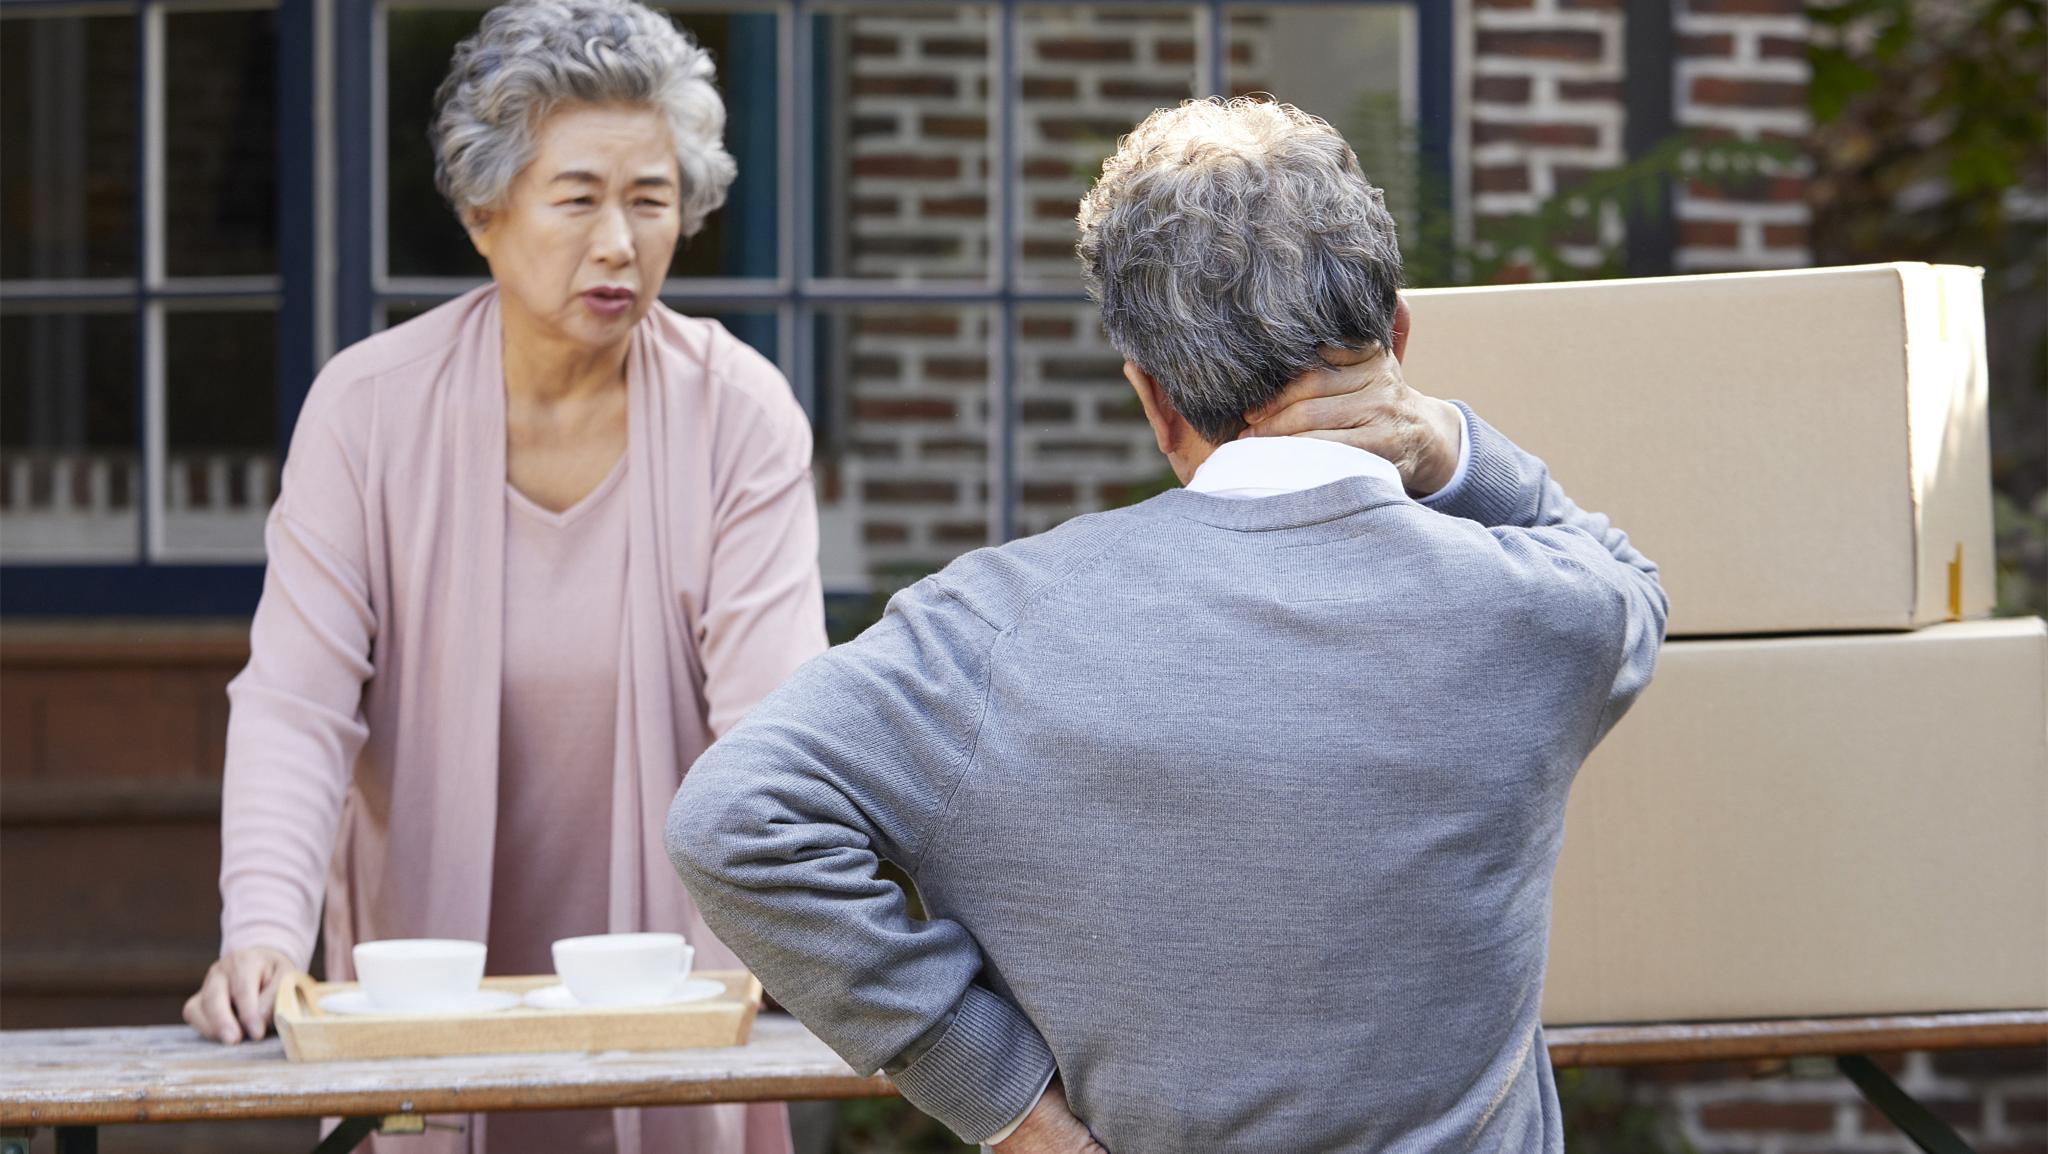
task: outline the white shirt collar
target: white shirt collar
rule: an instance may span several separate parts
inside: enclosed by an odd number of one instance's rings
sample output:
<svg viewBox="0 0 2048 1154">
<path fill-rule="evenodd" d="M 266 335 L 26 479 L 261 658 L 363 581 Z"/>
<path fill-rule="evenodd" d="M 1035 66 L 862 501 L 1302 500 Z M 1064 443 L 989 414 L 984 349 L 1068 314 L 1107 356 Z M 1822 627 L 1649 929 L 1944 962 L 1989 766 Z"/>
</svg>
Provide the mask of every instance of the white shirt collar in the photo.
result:
<svg viewBox="0 0 2048 1154">
<path fill-rule="evenodd" d="M 1383 458 L 1359 448 L 1315 437 L 1291 436 L 1234 440 L 1217 447 L 1186 483 L 1187 490 L 1230 499 L 1260 498 L 1315 488 L 1356 476 L 1376 477 L 1404 494 L 1405 487 L 1397 466 Z"/>
</svg>

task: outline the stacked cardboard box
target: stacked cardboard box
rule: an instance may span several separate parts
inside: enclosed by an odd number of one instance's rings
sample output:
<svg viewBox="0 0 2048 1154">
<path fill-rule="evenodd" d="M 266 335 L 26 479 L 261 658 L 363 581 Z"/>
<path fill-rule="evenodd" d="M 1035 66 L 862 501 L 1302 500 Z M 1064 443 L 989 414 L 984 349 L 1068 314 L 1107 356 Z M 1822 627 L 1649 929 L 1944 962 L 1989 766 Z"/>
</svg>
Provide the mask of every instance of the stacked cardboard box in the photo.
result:
<svg viewBox="0 0 2048 1154">
<path fill-rule="evenodd" d="M 1607 513 L 1660 565 L 1672 600 L 1670 636 L 1654 683 L 1585 766 L 1574 788 L 1556 884 L 1544 1020 L 1556 1024 L 2048 1007 L 2048 631 L 2038 619 L 1986 621 L 1994 597 L 1983 321 L 1977 269 L 1897 265 L 1414 293 L 1407 376 L 1422 391 L 1462 399 L 1539 455 L 1580 505 Z"/>
</svg>

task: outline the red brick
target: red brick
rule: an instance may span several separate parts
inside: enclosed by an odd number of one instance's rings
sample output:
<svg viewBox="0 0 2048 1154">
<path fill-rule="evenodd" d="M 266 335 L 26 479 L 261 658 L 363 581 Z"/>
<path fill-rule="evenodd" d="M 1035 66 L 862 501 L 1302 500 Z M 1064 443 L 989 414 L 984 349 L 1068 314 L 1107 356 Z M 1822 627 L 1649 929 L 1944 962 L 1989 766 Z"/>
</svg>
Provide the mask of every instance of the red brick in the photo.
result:
<svg viewBox="0 0 2048 1154">
<path fill-rule="evenodd" d="M 1079 178 L 1079 167 L 1075 163 L 1066 159 L 1054 157 L 1031 157 L 1025 159 L 1021 167 L 1024 177 L 1032 179 L 1048 179 Z"/>
<path fill-rule="evenodd" d="M 2032 1097 L 2006 1096 L 2004 1110 L 2008 1126 L 2039 1126 L 2048 1125 L 2048 1097 Z"/>
<path fill-rule="evenodd" d="M 1191 63 L 1195 60 L 1196 52 L 1195 43 L 1191 40 L 1159 40 L 1155 45 L 1155 58 L 1161 63 Z"/>
<path fill-rule="evenodd" d="M 1028 100 L 1064 100 L 1077 98 L 1079 89 L 1077 82 L 1071 78 L 1039 76 L 1024 76 L 1021 80 L 1021 95 Z"/>
<path fill-rule="evenodd" d="M 2048 1081 L 2048 1048 L 2022 1046 L 2009 1048 L 1966 1050 L 1937 1053 L 1932 1057 L 1936 1071 L 1946 1077 L 1977 1079 L 2026 1078 Z"/>
<path fill-rule="evenodd" d="M 935 542 L 956 545 L 977 545 L 986 542 L 989 538 L 987 522 L 974 522 L 942 522 L 932 527 L 932 537 Z"/>
<path fill-rule="evenodd" d="M 1476 53 L 1482 56 L 1504 56 L 1539 59 L 1579 61 L 1597 61 L 1601 56 L 1603 39 L 1600 33 L 1588 31 L 1539 29 L 1535 30 L 1482 30 L 1477 34 Z"/>
<path fill-rule="evenodd" d="M 1184 82 L 1139 80 L 1126 78 L 1106 78 L 1099 83 L 1098 90 L 1101 96 L 1107 99 L 1128 99 L 1148 101 L 1177 101 L 1189 97 L 1192 90 L 1190 85 Z"/>
<path fill-rule="evenodd" d="M 1473 124 L 1473 142 L 1480 145 L 1497 142 L 1511 142 L 1535 145 L 1597 147 L 1600 141 L 1600 129 L 1595 125 L 1550 123 L 1517 123 L 1478 121 Z"/>
<path fill-rule="evenodd" d="M 1677 226 L 1678 241 L 1681 245 L 1699 247 L 1733 247 L 1739 243 L 1739 227 L 1734 221 L 1682 221 Z"/>
<path fill-rule="evenodd" d="M 1759 54 L 1763 59 L 1805 59 L 1808 54 L 1809 45 L 1806 40 L 1797 38 L 1765 36 L 1760 38 L 1758 46 Z"/>
<path fill-rule="evenodd" d="M 899 377 L 902 372 L 902 362 L 900 358 L 891 355 L 870 353 L 854 356 L 850 367 L 852 374 L 858 378 L 891 379 Z"/>
<path fill-rule="evenodd" d="M 920 443 L 919 450 L 923 459 L 953 458 L 986 459 L 989 444 L 983 439 L 963 437 L 926 439 Z"/>
<path fill-rule="evenodd" d="M 1686 0 L 1687 7 L 1692 13 L 1709 14 L 1792 15 L 1803 14 L 1806 0 Z"/>
<path fill-rule="evenodd" d="M 1621 81 L 1574 81 L 1566 80 L 1559 83 L 1559 94 L 1562 99 L 1570 101 L 1605 101 L 1618 102 L 1624 99 L 1624 89 Z"/>
<path fill-rule="evenodd" d="M 1807 86 L 1802 82 L 1743 80 L 1721 77 L 1696 77 L 1691 84 L 1691 97 L 1695 102 L 1723 106 L 1754 108 L 1804 108 L 1807 98 Z"/>
<path fill-rule="evenodd" d="M 850 210 L 853 215 L 859 217 L 891 217 L 897 215 L 899 206 L 898 201 L 892 197 L 856 197 L 851 201 Z"/>
<path fill-rule="evenodd" d="M 986 38 L 976 37 L 945 37 L 941 38 L 928 38 L 922 41 L 921 50 L 925 56 L 947 58 L 961 58 L 984 57 L 988 55 L 989 45 Z"/>
<path fill-rule="evenodd" d="M 1530 79 L 1526 77 L 1481 76 L 1475 79 L 1473 93 L 1476 100 L 1498 103 L 1527 103 L 1531 96 L 1532 86 Z"/>
<path fill-rule="evenodd" d="M 985 357 L 927 357 L 924 364 L 926 378 L 953 381 L 963 380 L 974 381 L 986 381 L 989 376 L 989 365 Z"/>
<path fill-rule="evenodd" d="M 1020 247 L 1021 254 L 1028 260 L 1051 260 L 1072 259 L 1075 254 L 1075 243 L 1070 240 L 1053 240 L 1032 238 L 1024 240 Z"/>
<path fill-rule="evenodd" d="M 1788 1102 L 1733 1101 L 1708 1104 L 1700 1108 L 1699 1121 L 1704 1128 L 1718 1130 L 1779 1131 L 1806 1133 L 1826 1132 L 1834 1128 L 1835 1105 L 1824 1102 Z"/>
<path fill-rule="evenodd" d="M 1048 60 L 1084 62 L 1116 62 L 1129 61 L 1134 58 L 1133 45 L 1129 40 L 1070 37 L 1038 41 L 1036 46 L 1039 57 Z"/>
<path fill-rule="evenodd" d="M 1143 409 L 1134 395 L 1126 395 L 1118 400 L 1098 403 L 1096 411 L 1098 422 L 1106 424 L 1145 424 L 1146 418 Z"/>
<path fill-rule="evenodd" d="M 912 236 L 865 236 L 857 235 L 852 238 L 850 249 L 855 256 L 951 258 L 960 254 L 962 244 L 958 238 L 940 235 Z"/>
<path fill-rule="evenodd" d="M 909 536 L 908 528 L 902 524 L 869 522 L 863 525 L 863 540 L 870 544 L 888 544 L 907 543 Z"/>
<path fill-rule="evenodd" d="M 1069 117 L 1044 117 L 1037 122 L 1040 134 L 1047 139 L 1060 141 L 1099 140 L 1107 144 L 1116 140 L 1132 126 L 1124 119 Z"/>
<path fill-rule="evenodd" d="M 1075 503 L 1078 495 L 1076 486 L 1071 483 L 1040 483 L 1026 482 L 1021 487 L 1022 502 L 1027 505 L 1062 505 Z"/>
<path fill-rule="evenodd" d="M 1732 57 L 1735 50 L 1734 37 L 1729 34 L 1690 34 L 1678 36 L 1678 52 L 1681 56 L 1694 58 L 1707 57 Z"/>
<path fill-rule="evenodd" d="M 988 123 L 985 118 L 976 116 L 925 115 L 919 120 L 923 135 L 938 138 L 979 140 L 988 136 Z"/>
<path fill-rule="evenodd" d="M 1062 317 L 1041 317 L 1026 316 L 1021 321 L 1021 333 L 1028 338 L 1071 339 L 1075 333 L 1075 326 L 1072 318 Z"/>
<path fill-rule="evenodd" d="M 1020 405 L 1020 418 L 1028 422 L 1042 422 L 1061 423 L 1073 421 L 1076 411 L 1072 401 L 1040 399 L 1023 400 Z"/>
<path fill-rule="evenodd" d="M 1686 189 L 1689 196 L 1702 200 L 1731 201 L 1798 202 L 1806 196 L 1806 180 L 1796 177 L 1756 177 L 1752 178 L 1730 178 L 1713 181 L 1696 178 L 1687 183 Z"/>
<path fill-rule="evenodd" d="M 1115 357 L 1092 357 L 1072 358 L 1050 357 L 1041 363 L 1041 375 L 1048 380 L 1092 382 L 1113 382 L 1121 379 L 1123 361 Z"/>
<path fill-rule="evenodd" d="M 877 504 L 949 504 L 957 498 L 958 490 L 953 482 L 938 480 L 916 481 L 884 480 L 869 480 L 862 484 L 862 500 Z"/>
<path fill-rule="evenodd" d="M 1566 192 L 1579 186 L 1596 174 L 1607 170 L 1593 167 L 1574 165 L 1554 165 L 1551 169 L 1555 191 Z"/>
<path fill-rule="evenodd" d="M 900 42 L 896 37 L 869 35 L 857 35 L 851 38 L 849 49 L 851 54 L 858 57 L 894 57 L 900 53 Z"/>
<path fill-rule="evenodd" d="M 854 77 L 851 84 L 852 95 L 860 96 L 955 97 L 959 89 L 953 77 L 942 75 L 889 76 L 863 75 Z"/>
<path fill-rule="evenodd" d="M 1953 1127 L 1960 1129 L 1982 1129 L 1984 1114 L 1983 1102 L 1975 1100 L 1932 1099 L 1925 1095 L 1918 1095 L 1918 1100 L 1928 1111 Z M 1898 1134 L 1897 1126 L 1873 1106 L 1865 1104 L 1860 1107 L 1860 1127 L 1864 1132 L 1874 1134 Z"/>
<path fill-rule="evenodd" d="M 957 418 L 957 405 L 952 401 L 943 399 L 860 397 L 853 402 L 853 415 L 856 420 L 891 421 L 951 421 Z"/>
<path fill-rule="evenodd" d="M 849 133 L 855 137 L 867 137 L 893 135 L 898 131 L 899 123 L 895 117 L 886 115 L 864 115 L 851 118 L 849 126 Z"/>
<path fill-rule="evenodd" d="M 919 179 L 954 179 L 960 175 L 960 158 L 956 156 L 917 156 L 890 154 L 886 155 L 855 157 L 852 164 L 853 175 L 865 177 L 889 177 Z"/>
<path fill-rule="evenodd" d="M 1077 213 L 1077 204 L 1074 199 L 1063 197 L 1036 198 L 1032 204 L 1032 212 L 1035 217 L 1042 220 L 1062 220 L 1073 219 Z"/>
<path fill-rule="evenodd" d="M 1533 7 L 1533 0 L 1477 0 L 1478 6 L 1482 8 L 1495 9 L 1527 9 Z"/>
<path fill-rule="evenodd" d="M 1589 9 L 1618 10 L 1623 7 L 1622 0 L 1562 0 L 1562 6 L 1567 9 Z"/>
<path fill-rule="evenodd" d="M 1763 229 L 1763 240 L 1766 247 L 1777 248 L 1805 248 L 1810 242 L 1810 227 L 1804 224 L 1782 224 L 1778 225 L 1765 225 Z"/>
<path fill-rule="evenodd" d="M 895 315 L 865 315 L 858 318 L 855 329 L 863 334 L 949 337 L 956 335 L 958 330 L 958 317 L 949 313 L 919 313 Z"/>
<path fill-rule="evenodd" d="M 1528 169 L 1523 164 L 1475 167 L 1473 171 L 1473 191 L 1484 193 L 1505 193 L 1526 192 L 1530 190 L 1531 184 Z"/>
<path fill-rule="evenodd" d="M 986 196 L 976 194 L 941 198 L 925 198 L 920 201 L 920 212 L 927 216 L 957 218 L 975 218 L 987 215 L 989 208 Z"/>
</svg>

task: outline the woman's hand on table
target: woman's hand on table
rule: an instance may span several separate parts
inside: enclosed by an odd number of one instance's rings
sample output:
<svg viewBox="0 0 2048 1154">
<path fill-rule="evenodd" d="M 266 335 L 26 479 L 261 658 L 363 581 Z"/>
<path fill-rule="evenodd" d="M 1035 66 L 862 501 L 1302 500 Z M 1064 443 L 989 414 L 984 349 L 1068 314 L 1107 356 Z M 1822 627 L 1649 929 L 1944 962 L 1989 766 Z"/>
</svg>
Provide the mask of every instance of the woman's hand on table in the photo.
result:
<svg viewBox="0 0 2048 1154">
<path fill-rule="evenodd" d="M 184 1005 L 183 1019 L 205 1038 L 228 1044 L 263 1038 L 269 1027 L 279 987 L 295 967 L 282 952 L 265 946 L 231 951 L 211 965 L 200 988 Z"/>
</svg>

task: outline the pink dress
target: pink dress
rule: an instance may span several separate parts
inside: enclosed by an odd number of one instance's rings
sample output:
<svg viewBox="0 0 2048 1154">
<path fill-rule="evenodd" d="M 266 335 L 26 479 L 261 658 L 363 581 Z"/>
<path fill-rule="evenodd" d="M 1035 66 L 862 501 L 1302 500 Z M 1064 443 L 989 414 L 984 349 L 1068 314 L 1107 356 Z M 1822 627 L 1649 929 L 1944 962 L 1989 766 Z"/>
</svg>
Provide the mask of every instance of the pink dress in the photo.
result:
<svg viewBox="0 0 2048 1154">
<path fill-rule="evenodd" d="M 705 925 L 667 860 L 661 836 L 667 807 L 690 764 L 723 731 L 824 645 L 808 423 L 778 371 L 718 325 L 656 306 L 636 330 L 627 361 L 628 449 L 605 512 L 624 518 L 625 558 L 611 574 L 618 610 L 606 755 L 586 754 L 574 770 L 600 779 L 580 800 L 578 833 L 536 827 L 528 816 L 535 782 L 520 766 L 533 742 L 520 707 L 528 648 L 507 494 L 505 405 L 497 292 L 487 286 L 341 352 L 320 374 L 302 410 L 266 532 L 269 565 L 251 636 L 251 662 L 232 685 L 222 818 L 223 950 L 270 945 L 304 966 L 324 925 L 328 974 L 348 978 L 354 942 L 416 935 L 493 941 L 530 902 L 498 891 L 502 869 L 588 870 L 603 877 L 593 930 L 684 932 L 704 969 L 738 966 Z M 617 1149 L 716 1154 L 786 1154 L 790 1146 L 781 1106 L 727 1106 L 612 1113 Z M 474 1117 L 461 1135 L 440 1131 L 386 1145 L 413 1154 L 484 1150 L 490 1119 Z M 528 943 L 494 947 L 489 968 L 502 973 Z"/>
</svg>

